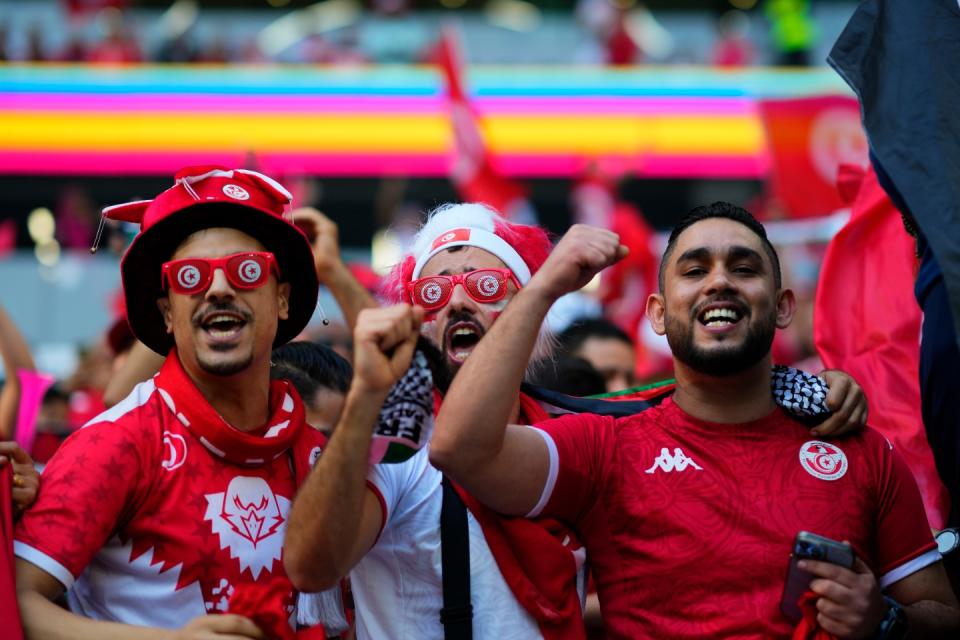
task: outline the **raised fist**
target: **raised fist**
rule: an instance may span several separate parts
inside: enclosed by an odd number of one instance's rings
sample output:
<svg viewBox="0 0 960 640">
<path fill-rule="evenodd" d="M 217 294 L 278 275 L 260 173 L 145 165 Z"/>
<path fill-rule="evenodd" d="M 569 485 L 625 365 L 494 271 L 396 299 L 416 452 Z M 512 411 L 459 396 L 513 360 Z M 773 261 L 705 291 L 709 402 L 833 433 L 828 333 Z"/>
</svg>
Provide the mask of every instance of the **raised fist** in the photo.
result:
<svg viewBox="0 0 960 640">
<path fill-rule="evenodd" d="M 548 259 L 531 280 L 526 288 L 537 288 L 553 299 L 582 288 L 597 274 L 605 268 L 615 263 L 627 255 L 627 247 L 621 245 L 617 234 L 607 230 L 586 225 L 577 224 L 571 227 L 553 250 Z"/>
<path fill-rule="evenodd" d="M 367 309 L 360 312 L 354 332 L 354 387 L 359 390 L 386 394 L 392 386 L 409 368 L 423 317 L 423 309 L 405 304 L 390 307 Z"/>
</svg>

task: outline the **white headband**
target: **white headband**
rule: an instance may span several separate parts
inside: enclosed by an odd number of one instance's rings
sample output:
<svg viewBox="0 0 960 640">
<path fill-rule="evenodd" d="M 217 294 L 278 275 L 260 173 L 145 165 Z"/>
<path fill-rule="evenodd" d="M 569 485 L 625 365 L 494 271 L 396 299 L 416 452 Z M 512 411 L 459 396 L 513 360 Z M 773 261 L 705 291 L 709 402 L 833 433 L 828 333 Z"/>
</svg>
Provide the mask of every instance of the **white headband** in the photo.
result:
<svg viewBox="0 0 960 640">
<path fill-rule="evenodd" d="M 492 232 L 474 227 L 460 227 L 446 230 L 434 239 L 429 250 L 421 254 L 417 260 L 413 271 L 412 278 L 417 279 L 426 263 L 435 255 L 440 252 L 458 246 L 474 246 L 485 250 L 497 257 L 511 270 L 521 284 L 525 285 L 530 280 L 531 274 L 529 268 L 519 254 L 512 246 L 499 236 Z"/>
</svg>

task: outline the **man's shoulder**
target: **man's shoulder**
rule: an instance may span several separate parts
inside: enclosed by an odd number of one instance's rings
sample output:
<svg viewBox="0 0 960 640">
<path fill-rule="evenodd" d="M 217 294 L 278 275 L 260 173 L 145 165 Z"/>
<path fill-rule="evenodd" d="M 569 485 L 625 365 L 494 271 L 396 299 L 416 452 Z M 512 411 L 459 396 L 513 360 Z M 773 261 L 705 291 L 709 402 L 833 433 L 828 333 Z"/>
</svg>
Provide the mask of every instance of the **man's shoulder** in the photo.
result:
<svg viewBox="0 0 960 640">
<path fill-rule="evenodd" d="M 159 395 L 163 392 L 157 388 L 153 378 L 140 383 L 121 401 L 94 417 L 83 426 L 84 429 L 107 423 L 116 424 L 124 424 L 141 420 L 155 413 L 161 399 Z"/>
<path fill-rule="evenodd" d="M 618 417 L 612 420 L 615 430 L 619 432 L 657 427 L 682 420 L 684 414 L 678 410 L 670 398 L 665 398 L 661 402 L 641 411 L 628 416 Z"/>
<path fill-rule="evenodd" d="M 70 436 L 61 448 L 75 452 L 93 452 L 118 447 L 130 452 L 137 452 L 140 457 L 154 453 L 158 453 L 164 437 L 164 432 L 172 421 L 164 419 L 164 409 L 162 400 L 152 378 L 136 386 L 126 398 L 93 418 Z"/>
</svg>

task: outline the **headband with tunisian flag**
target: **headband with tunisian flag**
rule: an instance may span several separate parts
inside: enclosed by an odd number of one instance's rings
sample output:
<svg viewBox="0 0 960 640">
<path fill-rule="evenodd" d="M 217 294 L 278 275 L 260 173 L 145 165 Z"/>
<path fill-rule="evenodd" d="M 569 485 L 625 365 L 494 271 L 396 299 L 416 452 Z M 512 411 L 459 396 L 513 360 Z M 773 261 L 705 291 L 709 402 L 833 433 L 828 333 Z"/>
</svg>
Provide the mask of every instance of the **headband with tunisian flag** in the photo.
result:
<svg viewBox="0 0 960 640">
<path fill-rule="evenodd" d="M 468 203 L 453 206 L 439 211 L 431 217 L 419 234 L 413 250 L 416 261 L 412 274 L 412 279 L 418 278 L 427 262 L 438 253 L 459 246 L 472 246 L 485 250 L 500 259 L 514 274 L 521 284 L 526 284 L 531 276 L 531 268 L 517 250 L 506 240 L 498 234 L 495 219 L 496 213 L 480 204 Z"/>
</svg>

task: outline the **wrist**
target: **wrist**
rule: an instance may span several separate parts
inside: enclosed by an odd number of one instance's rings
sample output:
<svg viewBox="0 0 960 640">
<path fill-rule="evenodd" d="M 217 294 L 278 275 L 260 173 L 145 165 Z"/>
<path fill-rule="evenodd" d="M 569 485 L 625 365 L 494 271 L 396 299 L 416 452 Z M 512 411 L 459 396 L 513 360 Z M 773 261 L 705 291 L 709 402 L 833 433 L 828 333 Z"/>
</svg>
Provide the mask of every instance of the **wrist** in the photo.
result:
<svg viewBox="0 0 960 640">
<path fill-rule="evenodd" d="M 345 400 L 344 407 L 368 407 L 372 405 L 378 410 L 380 406 L 386 398 L 392 386 L 383 389 L 378 386 L 368 385 L 363 379 L 355 377 L 349 389 Z"/>
<path fill-rule="evenodd" d="M 512 304 L 518 299 L 524 300 L 526 304 L 532 307 L 528 312 L 540 313 L 545 316 L 551 307 L 562 294 L 552 291 L 550 287 L 540 284 L 534 276 L 527 285 L 520 289 Z"/>
<path fill-rule="evenodd" d="M 327 257 L 322 262 L 318 261 L 315 264 L 318 278 L 321 283 L 325 285 L 338 279 L 342 279 L 345 273 L 349 273 L 349 269 L 339 256 L 335 257 Z"/>
<path fill-rule="evenodd" d="M 908 636 L 909 626 L 905 611 L 899 603 L 890 597 L 883 596 L 887 608 L 885 613 L 876 632 L 873 637 L 877 640 L 900 640 Z"/>
</svg>

